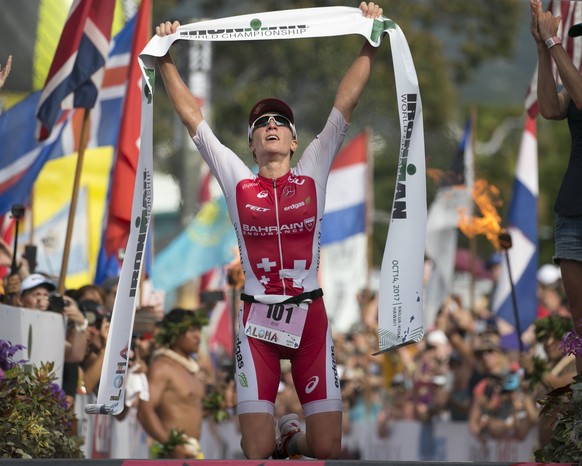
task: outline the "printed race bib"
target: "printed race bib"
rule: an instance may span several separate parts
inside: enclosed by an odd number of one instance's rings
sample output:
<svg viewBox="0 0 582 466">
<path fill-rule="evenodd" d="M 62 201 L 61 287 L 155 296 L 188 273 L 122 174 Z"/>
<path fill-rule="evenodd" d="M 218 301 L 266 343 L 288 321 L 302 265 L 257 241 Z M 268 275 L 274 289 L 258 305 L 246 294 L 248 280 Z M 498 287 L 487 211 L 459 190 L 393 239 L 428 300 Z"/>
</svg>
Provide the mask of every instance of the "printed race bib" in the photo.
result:
<svg viewBox="0 0 582 466">
<path fill-rule="evenodd" d="M 302 308 L 294 304 L 272 304 L 252 303 L 245 328 L 246 335 L 253 338 L 295 349 L 299 347 L 307 315 L 307 309 Z"/>
</svg>

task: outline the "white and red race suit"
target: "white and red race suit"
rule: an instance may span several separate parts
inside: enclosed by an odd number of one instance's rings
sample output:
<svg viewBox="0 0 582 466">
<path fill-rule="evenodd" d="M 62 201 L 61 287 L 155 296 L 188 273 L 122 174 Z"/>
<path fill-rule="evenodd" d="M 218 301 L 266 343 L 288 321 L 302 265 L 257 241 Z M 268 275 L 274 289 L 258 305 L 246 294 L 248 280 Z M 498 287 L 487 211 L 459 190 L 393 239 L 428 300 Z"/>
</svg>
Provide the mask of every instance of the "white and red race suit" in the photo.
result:
<svg viewBox="0 0 582 466">
<path fill-rule="evenodd" d="M 348 125 L 340 112 L 333 108 L 323 130 L 307 147 L 296 166 L 288 174 L 276 179 L 269 179 L 253 173 L 234 152 L 220 143 L 206 122 L 201 123 L 193 140 L 220 185 L 225 196 L 230 217 L 236 232 L 245 279 L 244 294 L 251 297 L 280 296 L 279 303 L 288 298 L 319 289 L 318 274 L 320 254 L 320 234 L 325 202 L 325 189 L 331 165 L 342 144 Z M 273 414 L 280 377 L 280 359 L 291 359 L 294 383 L 306 417 L 317 412 L 342 411 L 340 390 L 329 323 L 322 298 L 316 298 L 309 305 L 299 347 L 295 349 L 250 337 L 244 332 L 252 303 L 245 302 L 239 315 L 239 330 L 236 346 L 237 408 L 238 414 L 262 412 Z"/>
</svg>

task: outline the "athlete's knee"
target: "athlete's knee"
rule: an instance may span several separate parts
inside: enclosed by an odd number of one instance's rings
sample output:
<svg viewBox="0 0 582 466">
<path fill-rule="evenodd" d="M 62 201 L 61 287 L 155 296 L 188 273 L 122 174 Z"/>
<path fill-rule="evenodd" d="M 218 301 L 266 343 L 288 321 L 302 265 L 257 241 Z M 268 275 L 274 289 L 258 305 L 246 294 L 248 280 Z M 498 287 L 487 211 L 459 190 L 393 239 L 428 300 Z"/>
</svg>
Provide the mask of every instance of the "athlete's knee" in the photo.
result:
<svg viewBox="0 0 582 466">
<path fill-rule="evenodd" d="M 336 442 L 318 442 L 314 445 L 310 445 L 310 449 L 312 454 L 314 458 L 321 460 L 334 459 L 338 459 L 341 451 L 341 440 Z"/>
<path fill-rule="evenodd" d="M 245 441 L 245 439 L 241 439 L 241 447 L 246 458 L 249 459 L 265 459 L 269 458 L 272 454 L 275 448 L 275 444 L 274 439 L 270 441 L 267 439 L 253 439 L 249 441 Z"/>
</svg>

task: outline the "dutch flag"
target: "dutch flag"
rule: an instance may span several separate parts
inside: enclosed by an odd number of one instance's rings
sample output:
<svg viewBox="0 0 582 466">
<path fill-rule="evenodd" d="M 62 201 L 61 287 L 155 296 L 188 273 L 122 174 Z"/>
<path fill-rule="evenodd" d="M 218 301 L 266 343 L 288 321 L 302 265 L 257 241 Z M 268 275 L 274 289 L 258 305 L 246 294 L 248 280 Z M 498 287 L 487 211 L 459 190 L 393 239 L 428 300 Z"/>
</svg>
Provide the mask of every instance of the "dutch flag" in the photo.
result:
<svg viewBox="0 0 582 466">
<path fill-rule="evenodd" d="M 367 133 L 363 131 L 351 140 L 347 146 L 338 154 L 331 168 L 327 184 L 326 203 L 322 226 L 321 246 L 341 241 L 360 233 L 365 233 L 367 220 L 366 209 L 366 194 L 368 183 L 367 150 Z"/>
</svg>

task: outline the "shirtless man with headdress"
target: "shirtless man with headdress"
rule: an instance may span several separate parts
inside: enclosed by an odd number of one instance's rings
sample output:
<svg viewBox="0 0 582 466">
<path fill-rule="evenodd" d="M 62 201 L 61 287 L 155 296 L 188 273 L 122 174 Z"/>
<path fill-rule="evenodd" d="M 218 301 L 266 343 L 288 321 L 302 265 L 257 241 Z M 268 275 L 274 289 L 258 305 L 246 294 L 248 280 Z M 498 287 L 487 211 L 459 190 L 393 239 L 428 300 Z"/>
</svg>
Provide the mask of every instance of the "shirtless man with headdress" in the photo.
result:
<svg viewBox="0 0 582 466">
<path fill-rule="evenodd" d="M 140 400 L 138 407 L 138 417 L 144 429 L 156 443 L 153 448 L 157 458 L 204 458 L 198 441 L 200 437 L 203 415 L 203 403 L 206 385 L 199 364 L 192 356 L 198 353 L 201 336 L 201 327 L 208 323 L 207 317 L 200 313 L 182 309 L 174 309 L 163 317 L 156 339 L 158 348 L 154 353 L 148 372 L 149 400 Z"/>
</svg>

